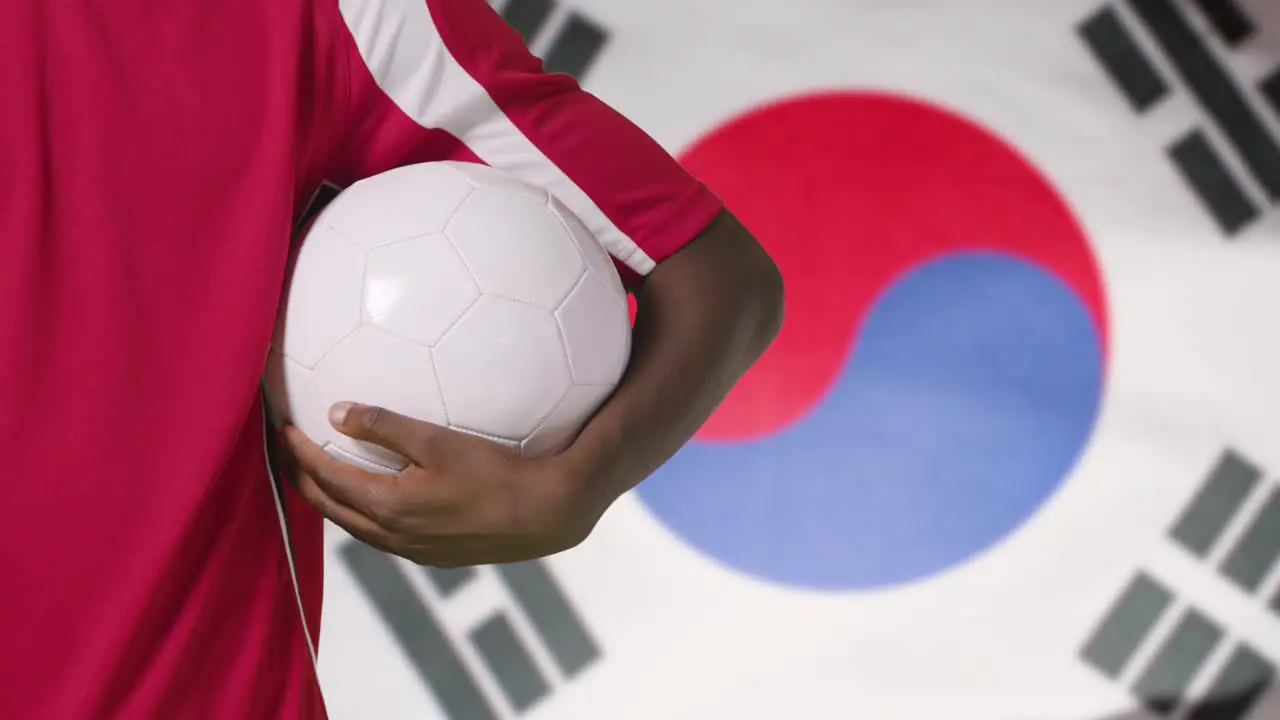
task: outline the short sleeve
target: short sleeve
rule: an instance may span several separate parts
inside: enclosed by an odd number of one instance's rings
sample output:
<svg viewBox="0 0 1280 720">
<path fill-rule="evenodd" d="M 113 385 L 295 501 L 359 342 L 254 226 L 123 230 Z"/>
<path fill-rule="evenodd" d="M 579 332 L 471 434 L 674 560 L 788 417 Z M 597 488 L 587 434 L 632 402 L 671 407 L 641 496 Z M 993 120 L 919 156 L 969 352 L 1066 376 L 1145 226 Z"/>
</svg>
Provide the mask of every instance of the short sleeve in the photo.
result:
<svg viewBox="0 0 1280 720">
<path fill-rule="evenodd" d="M 720 200 L 644 132 L 565 75 L 547 73 L 518 36 L 484 0 L 340 0 L 334 41 L 345 54 L 345 113 L 331 163 L 334 183 L 345 184 L 403 165 L 440 160 L 480 161 L 544 188 L 575 212 L 624 268 L 642 276 L 695 237 L 724 208 Z"/>
</svg>

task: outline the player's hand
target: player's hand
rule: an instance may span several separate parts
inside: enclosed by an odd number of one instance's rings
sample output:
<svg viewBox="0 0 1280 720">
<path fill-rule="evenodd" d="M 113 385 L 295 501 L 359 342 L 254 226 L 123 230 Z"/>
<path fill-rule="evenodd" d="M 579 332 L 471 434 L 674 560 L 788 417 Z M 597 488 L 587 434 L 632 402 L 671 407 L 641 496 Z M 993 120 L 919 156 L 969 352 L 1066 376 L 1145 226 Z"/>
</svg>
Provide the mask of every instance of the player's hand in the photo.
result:
<svg viewBox="0 0 1280 720">
<path fill-rule="evenodd" d="M 375 475 L 334 458 L 292 425 L 282 428 L 283 439 L 297 467 L 286 473 L 308 502 L 351 535 L 372 546 L 423 565 L 446 568 L 523 561 L 564 551 L 584 541 L 608 505 L 593 498 L 589 484 L 556 458 L 533 460 L 494 442 L 368 406 L 339 404 L 329 418 L 334 427 L 345 435 L 384 447 L 407 457 L 411 463 L 398 476 Z"/>
</svg>

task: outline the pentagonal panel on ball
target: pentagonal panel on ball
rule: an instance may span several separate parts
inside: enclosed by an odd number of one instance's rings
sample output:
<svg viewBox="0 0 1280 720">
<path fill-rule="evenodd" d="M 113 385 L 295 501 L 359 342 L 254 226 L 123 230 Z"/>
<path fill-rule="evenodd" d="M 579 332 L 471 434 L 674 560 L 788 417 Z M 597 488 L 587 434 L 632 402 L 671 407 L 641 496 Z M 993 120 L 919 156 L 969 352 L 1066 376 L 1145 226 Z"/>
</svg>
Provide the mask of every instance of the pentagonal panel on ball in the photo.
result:
<svg viewBox="0 0 1280 720">
<path fill-rule="evenodd" d="M 555 319 L 548 312 L 524 303 L 486 295 L 482 297 L 444 337 L 434 350 L 440 384 L 451 424 L 487 435 L 517 440 L 525 438 L 556 405 L 571 383 L 568 365 Z"/>
<path fill-rule="evenodd" d="M 502 189 L 482 187 L 468 198 L 446 228 L 446 233 L 452 240 L 471 270 L 483 292 L 520 300 L 550 310 L 558 306 L 584 271 L 585 265 L 575 243 L 556 214 L 551 211 L 546 199 Z"/>
<path fill-rule="evenodd" d="M 469 271 L 447 238 L 438 234 L 401 241 L 375 249 L 368 256 L 364 283 L 363 316 L 364 322 L 424 345 L 433 346 L 479 296 L 479 290 Z"/>
<path fill-rule="evenodd" d="M 325 208 L 315 223 L 316 227 L 328 225 L 366 249 L 411 237 L 440 232 L 474 188 L 465 176 L 446 163 L 424 163 L 397 168 L 360 181 L 345 190 Z"/>
<path fill-rule="evenodd" d="M 552 197 L 550 205 L 551 209 L 567 227 L 586 263 L 587 267 L 599 277 L 611 289 L 620 294 L 625 292 L 612 257 L 582 220 L 557 198 Z"/>
<path fill-rule="evenodd" d="M 573 378 L 576 383 L 594 385 L 615 385 L 623 373 L 629 356 L 631 330 L 624 296 L 610 289 L 593 273 L 587 272 L 555 314 L 563 332 Z"/>
<path fill-rule="evenodd" d="M 365 255 L 363 251 L 329 229 L 318 229 L 307 236 L 300 248 L 290 279 L 277 327 L 277 335 L 273 344 L 291 358 L 307 368 L 313 368 L 320 359 L 359 324 Z"/>
<path fill-rule="evenodd" d="M 313 374 L 316 404 L 326 412 L 333 403 L 345 401 L 378 406 L 415 419 L 442 425 L 447 423 L 444 405 L 436 379 L 434 363 L 429 349 L 414 342 L 393 336 L 373 327 L 363 326 L 343 341 L 318 365 Z M 322 438 L 313 438 L 319 445 L 330 443 L 342 451 L 392 470 L 402 469 L 406 464 L 405 458 L 387 449 L 350 438 L 329 428 Z"/>
</svg>

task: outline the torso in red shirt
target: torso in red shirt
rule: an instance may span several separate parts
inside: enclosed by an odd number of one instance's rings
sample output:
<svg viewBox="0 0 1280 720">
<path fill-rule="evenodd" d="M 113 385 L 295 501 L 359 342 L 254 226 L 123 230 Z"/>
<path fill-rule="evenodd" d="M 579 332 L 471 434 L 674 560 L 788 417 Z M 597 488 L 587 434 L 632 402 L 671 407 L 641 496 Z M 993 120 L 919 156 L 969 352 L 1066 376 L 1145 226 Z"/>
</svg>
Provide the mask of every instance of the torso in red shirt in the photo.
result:
<svg viewBox="0 0 1280 720">
<path fill-rule="evenodd" d="M 296 216 L 322 179 L 342 184 L 403 164 L 444 159 L 485 161 L 552 190 L 581 216 L 626 268 L 640 276 L 695 235 L 719 209 L 719 202 L 645 136 L 563 76 L 548 76 L 483 0 L 19 0 L 7 4 L 0 39 L 0 456 L 0 717 L 21 720 L 114 718 L 319 719 L 323 712 L 264 459 L 258 390 Z M 314 632 L 321 594 L 321 519 L 287 496 L 303 604 Z"/>
</svg>

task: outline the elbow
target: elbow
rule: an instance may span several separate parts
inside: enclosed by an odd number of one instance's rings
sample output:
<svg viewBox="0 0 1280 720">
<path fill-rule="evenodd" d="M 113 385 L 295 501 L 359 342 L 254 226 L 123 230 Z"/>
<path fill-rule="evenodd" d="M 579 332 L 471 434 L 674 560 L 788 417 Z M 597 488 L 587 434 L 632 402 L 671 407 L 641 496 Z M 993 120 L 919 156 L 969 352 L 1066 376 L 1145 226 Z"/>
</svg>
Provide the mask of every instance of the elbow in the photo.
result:
<svg viewBox="0 0 1280 720">
<path fill-rule="evenodd" d="M 651 312 L 703 339 L 719 338 L 751 362 L 764 352 L 781 330 L 785 309 L 785 289 L 782 274 L 773 260 L 749 231 L 727 210 L 696 240 L 664 262 L 646 279 L 636 295 L 642 310 L 649 306 Z"/>
<path fill-rule="evenodd" d="M 728 238 L 725 256 L 734 258 L 735 262 L 725 262 L 726 266 L 733 267 L 737 280 L 739 307 L 745 310 L 744 314 L 751 324 L 755 336 L 759 338 L 761 353 L 770 344 L 780 331 L 785 317 L 785 283 L 781 272 L 776 263 L 751 232 L 735 217 L 726 213 L 725 221 L 719 226 Z"/>
<path fill-rule="evenodd" d="M 720 274 L 721 283 L 707 282 L 707 287 L 718 285 L 727 290 L 722 297 L 732 298 L 728 311 L 734 319 L 742 349 L 752 362 L 767 349 L 781 330 L 785 314 L 785 286 L 782 274 L 774 261 L 750 231 L 734 216 L 726 211 L 704 239 L 695 244 L 708 253 L 705 266 Z"/>
<path fill-rule="evenodd" d="M 780 331 L 785 317 L 785 284 L 781 273 L 772 259 L 761 249 L 761 259 L 755 263 L 747 279 L 748 293 L 755 332 L 759 339 L 761 352 L 774 340 Z"/>
<path fill-rule="evenodd" d="M 769 347 L 781 330 L 785 315 L 785 286 L 783 277 L 775 262 L 751 234 L 735 220 L 731 226 L 733 230 L 732 251 L 724 253 L 718 266 L 723 280 L 722 289 L 727 291 L 720 297 L 730 300 L 723 305 L 722 318 L 730 320 L 737 339 L 735 343 L 744 359 L 752 364 Z"/>
</svg>

